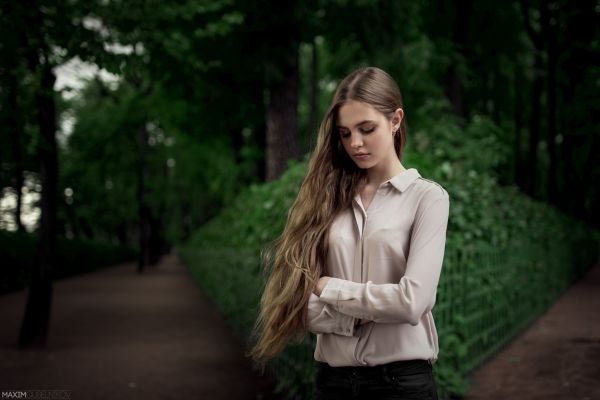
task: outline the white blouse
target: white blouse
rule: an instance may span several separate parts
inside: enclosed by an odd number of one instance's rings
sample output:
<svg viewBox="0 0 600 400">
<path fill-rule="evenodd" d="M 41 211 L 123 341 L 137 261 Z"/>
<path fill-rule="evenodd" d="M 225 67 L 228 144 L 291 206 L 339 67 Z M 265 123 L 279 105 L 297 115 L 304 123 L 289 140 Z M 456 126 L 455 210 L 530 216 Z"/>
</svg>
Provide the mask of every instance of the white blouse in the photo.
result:
<svg viewBox="0 0 600 400">
<path fill-rule="evenodd" d="M 308 329 L 318 335 L 314 358 L 333 366 L 372 366 L 400 360 L 424 359 L 433 364 L 437 359 L 439 349 L 437 332 L 431 310 L 435 304 L 437 287 L 443 263 L 449 210 L 449 194 L 440 184 L 422 177 L 415 168 L 409 168 L 380 185 L 367 209 L 364 209 L 359 193 L 355 196 L 352 208 L 341 212 L 334 220 L 330 229 L 328 255 L 325 275 L 331 277 L 320 296 L 311 294 L 308 309 Z M 357 319 L 363 320 L 359 326 L 353 327 Z"/>
</svg>

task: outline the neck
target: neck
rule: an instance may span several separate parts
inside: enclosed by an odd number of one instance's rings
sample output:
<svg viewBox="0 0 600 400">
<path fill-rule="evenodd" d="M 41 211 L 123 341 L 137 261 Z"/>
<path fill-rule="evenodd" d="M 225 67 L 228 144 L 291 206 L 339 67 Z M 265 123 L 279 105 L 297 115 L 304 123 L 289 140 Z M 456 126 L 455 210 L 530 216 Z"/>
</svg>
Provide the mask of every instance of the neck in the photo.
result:
<svg viewBox="0 0 600 400">
<path fill-rule="evenodd" d="M 371 185 L 378 186 L 392 177 L 406 170 L 403 166 L 398 158 L 394 158 L 396 159 L 391 162 L 381 166 L 377 165 L 367 170 L 367 185 Z"/>
</svg>

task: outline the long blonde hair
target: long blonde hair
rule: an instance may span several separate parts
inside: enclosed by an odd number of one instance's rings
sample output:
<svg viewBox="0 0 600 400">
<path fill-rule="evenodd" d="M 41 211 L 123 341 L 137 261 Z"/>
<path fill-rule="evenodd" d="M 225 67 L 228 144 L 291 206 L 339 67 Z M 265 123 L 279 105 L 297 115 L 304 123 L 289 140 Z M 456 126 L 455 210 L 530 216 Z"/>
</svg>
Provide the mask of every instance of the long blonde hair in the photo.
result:
<svg viewBox="0 0 600 400">
<path fill-rule="evenodd" d="M 366 175 L 366 170 L 358 168 L 342 147 L 336 127 L 338 109 L 348 100 L 355 100 L 369 104 L 391 120 L 395 109 L 403 107 L 401 94 L 394 79 L 380 68 L 366 67 L 354 71 L 341 81 L 319 128 L 316 146 L 311 155 L 307 172 L 296 199 L 289 210 L 285 227 L 281 235 L 264 254 L 264 264 L 269 275 L 262 295 L 260 312 L 254 328 L 255 343 L 248 355 L 263 366 L 265 362 L 281 353 L 291 340 L 301 341 L 307 331 L 307 305 L 318 279 L 325 273 L 328 248 L 328 232 L 336 214 L 350 206 L 359 185 Z M 395 150 L 400 160 L 405 146 L 407 126 L 404 117 L 394 139 Z"/>
</svg>

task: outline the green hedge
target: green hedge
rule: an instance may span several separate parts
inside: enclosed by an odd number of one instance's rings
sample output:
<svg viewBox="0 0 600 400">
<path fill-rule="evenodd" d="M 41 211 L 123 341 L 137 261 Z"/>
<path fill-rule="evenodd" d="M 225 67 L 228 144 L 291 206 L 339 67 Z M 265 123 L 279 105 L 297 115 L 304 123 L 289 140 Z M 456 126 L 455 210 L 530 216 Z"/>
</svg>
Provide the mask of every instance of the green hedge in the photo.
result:
<svg viewBox="0 0 600 400">
<path fill-rule="evenodd" d="M 578 222 L 566 217 L 547 205 L 533 201 L 520 193 L 515 187 L 500 187 L 492 176 L 466 169 L 459 162 L 434 164 L 428 157 L 411 154 L 402 161 L 406 167 L 415 166 L 423 177 L 437 181 L 449 191 L 451 203 L 446 252 L 434 315 L 439 335 L 440 348 L 439 359 L 433 368 L 439 383 L 441 398 L 464 395 L 468 391 L 470 373 L 509 342 L 552 303 L 567 288 L 598 260 L 599 233 Z M 262 274 L 259 255 L 261 249 L 281 231 L 288 210 L 304 175 L 306 162 L 292 164 L 287 173 L 278 181 L 249 187 L 230 207 L 203 228 L 187 243 L 178 247 L 177 251 L 200 285 L 214 301 L 235 330 L 243 337 L 247 338 L 255 318 L 262 285 Z M 314 372 L 313 354 L 314 338 L 311 334 L 303 344 L 289 347 L 282 356 L 270 364 L 270 371 L 278 378 L 279 388 L 289 398 L 311 398 Z"/>
<path fill-rule="evenodd" d="M 434 314 L 439 335 L 440 351 L 434 370 L 440 389 L 440 398 L 460 397 L 467 393 L 471 373 L 506 345 L 560 296 L 562 292 L 598 261 L 600 234 L 582 223 L 567 217 L 548 205 L 535 201 L 519 192 L 516 186 L 499 186 L 496 176 L 510 166 L 511 137 L 485 116 L 475 115 L 468 121 L 460 121 L 447 111 L 447 104 L 442 101 L 428 101 L 415 110 L 410 139 L 402 163 L 406 168 L 415 167 L 423 177 L 440 183 L 451 194 L 446 251 Z M 243 337 L 248 337 L 256 316 L 263 280 L 259 252 L 281 232 L 290 206 L 305 175 L 307 159 L 302 162 L 291 162 L 289 170 L 277 181 L 248 187 L 219 216 L 203 227 L 186 243 L 178 246 L 177 250 L 203 290 L 207 292 L 236 331 Z M 291 347 L 269 365 L 269 371 L 277 377 L 280 390 L 290 398 L 311 398 L 314 381 L 314 336 L 308 335 L 303 343 Z"/>
<path fill-rule="evenodd" d="M 137 257 L 137 250 L 134 248 L 74 239 L 59 238 L 57 245 L 57 268 L 54 272 L 54 278 L 59 279 L 91 271 L 118 263 L 133 260 Z M 36 250 L 37 236 L 30 234 L 4 231 L 0 231 L 1 266 L 0 271 L 0 295 L 25 288 L 29 280 L 30 272 Z"/>
</svg>

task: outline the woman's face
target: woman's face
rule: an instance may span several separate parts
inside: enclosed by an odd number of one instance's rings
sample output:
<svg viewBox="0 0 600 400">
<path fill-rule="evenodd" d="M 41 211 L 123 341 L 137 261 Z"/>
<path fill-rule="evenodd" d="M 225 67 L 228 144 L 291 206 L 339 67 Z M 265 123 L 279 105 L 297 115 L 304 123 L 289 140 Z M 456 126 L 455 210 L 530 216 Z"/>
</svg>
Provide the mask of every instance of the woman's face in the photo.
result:
<svg viewBox="0 0 600 400">
<path fill-rule="evenodd" d="M 369 104 L 353 100 L 348 100 L 339 109 L 336 124 L 337 131 L 341 142 L 345 150 L 358 167 L 366 169 L 376 166 L 384 167 L 398 158 L 395 152 L 393 133 L 399 126 L 403 113 L 402 109 L 398 109 L 391 121 Z"/>
</svg>

